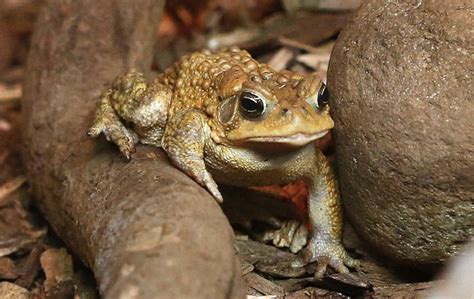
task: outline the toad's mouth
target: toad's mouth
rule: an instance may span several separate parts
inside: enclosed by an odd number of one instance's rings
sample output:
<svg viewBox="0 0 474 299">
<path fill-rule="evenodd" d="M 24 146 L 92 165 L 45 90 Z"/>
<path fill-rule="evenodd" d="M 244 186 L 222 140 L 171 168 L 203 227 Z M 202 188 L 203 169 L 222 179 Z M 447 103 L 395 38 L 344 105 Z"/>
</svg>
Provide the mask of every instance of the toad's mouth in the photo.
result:
<svg viewBox="0 0 474 299">
<path fill-rule="evenodd" d="M 282 144 L 294 146 L 300 146 L 305 145 L 313 141 L 323 137 L 330 131 L 328 130 L 313 134 L 309 134 L 299 133 L 287 136 L 267 136 L 251 137 L 244 140 L 246 142 L 265 143 L 269 143 Z"/>
</svg>

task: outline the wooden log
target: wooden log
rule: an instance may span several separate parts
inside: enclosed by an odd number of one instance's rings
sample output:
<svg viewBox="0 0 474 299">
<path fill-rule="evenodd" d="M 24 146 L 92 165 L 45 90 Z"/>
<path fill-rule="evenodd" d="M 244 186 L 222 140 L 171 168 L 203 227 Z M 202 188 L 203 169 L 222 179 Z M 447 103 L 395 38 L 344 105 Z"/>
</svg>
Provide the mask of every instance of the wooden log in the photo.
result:
<svg viewBox="0 0 474 299">
<path fill-rule="evenodd" d="M 131 162 L 126 162 L 115 148 L 102 139 L 98 141 L 87 138 L 85 134 L 91 122 L 100 91 L 117 75 L 132 67 L 146 72 L 151 64 L 152 50 L 155 30 L 163 7 L 163 1 L 149 0 L 78 1 L 48 0 L 40 14 L 28 59 L 23 107 L 24 135 L 24 159 L 31 188 L 40 208 L 53 228 L 65 243 L 94 271 L 103 298 L 244 298 L 243 282 L 233 248 L 233 233 L 219 206 L 211 196 L 191 179 L 170 165 L 166 156 L 161 150 L 140 145 Z"/>
</svg>

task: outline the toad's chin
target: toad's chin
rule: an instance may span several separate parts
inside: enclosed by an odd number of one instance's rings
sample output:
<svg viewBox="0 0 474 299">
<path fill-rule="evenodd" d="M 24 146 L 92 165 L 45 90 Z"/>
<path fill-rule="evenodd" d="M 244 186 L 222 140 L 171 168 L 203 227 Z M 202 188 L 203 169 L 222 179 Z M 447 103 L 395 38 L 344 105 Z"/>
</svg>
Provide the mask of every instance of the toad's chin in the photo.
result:
<svg viewBox="0 0 474 299">
<path fill-rule="evenodd" d="M 313 134 L 308 134 L 298 133 L 293 135 L 285 136 L 265 136 L 253 137 L 243 140 L 247 143 L 257 143 L 276 144 L 296 147 L 303 146 L 309 143 L 325 136 L 330 130 L 320 132 Z"/>
</svg>

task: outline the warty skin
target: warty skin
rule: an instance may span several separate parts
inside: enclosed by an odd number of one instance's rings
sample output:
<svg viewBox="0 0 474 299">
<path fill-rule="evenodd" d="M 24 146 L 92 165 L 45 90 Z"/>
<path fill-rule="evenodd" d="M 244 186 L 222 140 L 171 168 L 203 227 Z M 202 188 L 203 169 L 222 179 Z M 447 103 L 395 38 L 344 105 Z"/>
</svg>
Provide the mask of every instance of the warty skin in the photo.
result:
<svg viewBox="0 0 474 299">
<path fill-rule="evenodd" d="M 287 183 L 303 179 L 309 187 L 308 211 L 312 232 L 308 243 L 293 266 L 301 266 L 315 261 L 319 262 L 316 276 L 323 275 L 328 265 L 340 272 L 348 272 L 347 266 L 354 267 L 358 263 L 348 255 L 341 243 L 342 225 L 342 214 L 336 178 L 326 158 L 314 145 L 313 141 L 325 135 L 334 126 L 327 104 L 327 92 L 323 83 L 314 75 L 305 76 L 288 71 L 277 72 L 251 58 L 248 52 L 232 48 L 213 53 L 206 50 L 185 56 L 172 67 L 148 84 L 143 75 L 133 71 L 117 78 L 109 88 L 103 92 L 94 122 L 87 134 L 94 137 L 102 133 L 119 147 L 120 151 L 129 159 L 137 142 L 163 148 L 174 165 L 207 189 L 219 203 L 223 200 L 216 182 L 237 186 L 258 186 Z"/>
</svg>

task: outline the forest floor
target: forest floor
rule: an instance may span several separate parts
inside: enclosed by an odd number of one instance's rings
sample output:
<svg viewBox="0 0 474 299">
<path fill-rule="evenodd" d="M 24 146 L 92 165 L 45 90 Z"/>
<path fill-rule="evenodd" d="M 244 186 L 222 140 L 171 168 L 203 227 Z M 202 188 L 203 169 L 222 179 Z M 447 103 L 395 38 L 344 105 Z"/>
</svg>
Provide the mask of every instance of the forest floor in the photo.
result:
<svg viewBox="0 0 474 299">
<path fill-rule="evenodd" d="M 30 38 L 34 28 L 34 21 L 43 1 L 0 1 L 0 277 L 0 297 L 11 295 L 17 298 L 98 298 L 93 274 L 74 257 L 52 230 L 35 207 L 21 161 L 21 148 L 28 145 L 21 142 L 21 116 L 22 84 Z M 302 73 L 316 72 L 325 80 L 332 48 L 338 34 L 351 12 L 350 7 L 340 7 L 331 12 L 324 12 L 313 8 L 309 13 L 292 15 L 288 6 L 283 7 L 279 1 L 243 1 L 239 4 L 229 1 L 199 1 L 184 1 L 170 1 L 156 34 L 157 42 L 154 68 L 158 73 L 166 68 L 182 55 L 204 47 L 216 47 L 237 45 L 250 51 L 254 57 L 278 70 L 287 69 Z M 433 284 L 425 275 L 417 273 L 407 275 L 366 249 L 351 228 L 347 226 L 344 238 L 345 245 L 351 253 L 360 258 L 363 265 L 352 274 L 330 274 L 321 279 L 315 281 L 310 269 L 305 272 L 289 271 L 287 263 L 290 253 L 270 245 L 252 240 L 253 233 L 236 225 L 236 248 L 242 264 L 242 270 L 248 289 L 249 298 L 388 298 L 415 298 L 423 295 Z M 299 206 L 307 193 L 301 183 L 283 187 L 275 186 L 264 190 Z M 334 161 L 334 145 L 329 135 L 317 145 Z M 244 6 L 250 2 L 255 6 Z"/>
</svg>

